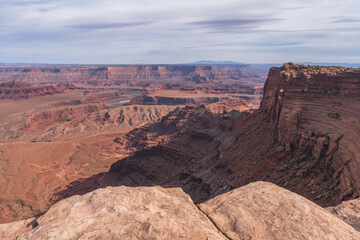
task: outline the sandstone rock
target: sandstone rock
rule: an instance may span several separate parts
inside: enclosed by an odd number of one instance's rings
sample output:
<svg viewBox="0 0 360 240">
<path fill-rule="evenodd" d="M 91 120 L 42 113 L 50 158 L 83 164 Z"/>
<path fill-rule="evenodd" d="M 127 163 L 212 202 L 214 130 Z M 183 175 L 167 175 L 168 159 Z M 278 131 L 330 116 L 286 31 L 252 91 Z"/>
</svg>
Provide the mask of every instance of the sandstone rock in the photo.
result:
<svg viewBox="0 0 360 240">
<path fill-rule="evenodd" d="M 2 83 L 0 84 L 0 88 L 6 88 L 10 89 L 17 88 L 28 88 L 32 86 L 31 84 L 23 82 L 17 80 L 13 80 L 13 81 Z"/>
<path fill-rule="evenodd" d="M 81 104 L 83 102 L 74 102 L 76 106 L 66 106 L 59 108 L 43 111 L 39 113 L 28 116 L 25 124 L 19 124 L 15 126 L 13 122 L 10 122 L 12 130 L 12 134 L 6 131 L 10 126 L 0 126 L 0 135 L 4 140 L 9 139 L 23 139 L 37 141 L 52 140 L 59 137 L 72 137 L 80 135 L 84 136 L 92 134 L 97 134 L 101 131 L 116 129 L 130 130 L 137 126 L 140 126 L 148 122 L 155 122 L 176 108 L 175 106 L 143 106 L 139 105 L 131 106 L 122 106 L 110 109 L 105 103 Z M 88 97 L 84 102 L 93 101 L 93 99 Z M 59 105 L 61 106 L 66 103 L 60 102 Z"/>
<path fill-rule="evenodd" d="M 306 199 L 296 194 L 270 183 L 262 182 L 256 182 L 216 197 L 204 203 L 195 206 L 188 195 L 178 188 L 144 187 L 110 187 L 99 189 L 81 196 L 75 196 L 62 200 L 54 205 L 41 217 L 0 225 L 0 235 L 1 239 L 31 240 L 36 239 L 154 239 L 260 239 L 272 240 L 291 239 L 355 240 L 360 239 L 360 233 L 344 222 L 329 212 Z"/>
<path fill-rule="evenodd" d="M 299 174 L 307 181 L 295 181 L 289 177 L 288 181 L 293 181 L 293 186 L 291 190 L 301 193 L 325 206 L 333 205 L 360 196 L 360 141 L 360 134 L 358 130 L 360 125 L 360 105 L 358 100 L 360 96 L 360 69 L 355 69 L 339 67 L 326 67 L 298 65 L 290 63 L 278 68 L 271 68 L 264 90 L 264 97 L 260 109 L 270 117 L 270 127 L 274 141 L 290 147 L 287 165 L 289 170 L 298 169 L 290 175 Z M 317 193 L 316 197 L 305 192 L 305 184 Z M 277 169 L 267 180 L 274 179 L 279 172 Z M 284 177 L 274 182 L 281 185 L 285 181 Z"/>
<path fill-rule="evenodd" d="M 26 240 L 45 239 L 144 239 L 227 239 L 216 228 L 211 222 L 192 202 L 190 198 L 180 189 L 166 189 L 158 187 L 140 187 L 136 188 L 122 187 L 113 188 L 109 187 L 104 189 L 100 189 L 82 196 L 75 196 L 61 201 L 51 207 L 48 212 L 36 220 L 38 225 L 32 230 L 25 233 L 20 232 L 6 239 L 22 239 Z M 0 225 L 0 235 L 9 237 L 15 228 L 23 229 L 24 222 Z"/>
<path fill-rule="evenodd" d="M 0 224 L 0 239 L 9 240 L 15 239 L 20 235 L 27 232 L 32 230 L 33 228 L 37 226 L 37 224 L 35 218 L 31 218 L 29 219 L 15 222 L 4 224 Z"/>
<path fill-rule="evenodd" d="M 326 209 L 328 210 L 347 223 L 352 226 L 359 231 L 360 231 L 360 199 L 355 199 L 353 200 L 345 201 L 338 205 L 334 207 L 330 207 Z"/>
<path fill-rule="evenodd" d="M 56 85 L 52 85 L 38 86 L 16 80 L 0 84 L 0 99 L 11 99 L 15 100 L 20 99 L 24 99 L 32 97 L 50 95 L 62 93 L 64 92 L 64 88 L 62 86 Z"/>
<path fill-rule="evenodd" d="M 250 239 L 259 240 L 301 239 L 308 240 L 329 239 L 348 240 L 360 239 L 360 234 L 353 228 L 324 209 L 304 198 L 296 194 L 270 183 L 260 182 L 256 182 L 224 194 L 199 205 L 199 207 L 229 239 Z"/>
<path fill-rule="evenodd" d="M 210 111 L 211 111 L 215 113 L 219 113 L 221 114 L 225 112 L 230 112 L 234 110 L 242 112 L 245 111 L 250 111 L 256 108 L 250 103 L 243 99 L 239 98 L 228 98 L 215 103 L 210 104 L 206 107 L 210 109 Z"/>
</svg>

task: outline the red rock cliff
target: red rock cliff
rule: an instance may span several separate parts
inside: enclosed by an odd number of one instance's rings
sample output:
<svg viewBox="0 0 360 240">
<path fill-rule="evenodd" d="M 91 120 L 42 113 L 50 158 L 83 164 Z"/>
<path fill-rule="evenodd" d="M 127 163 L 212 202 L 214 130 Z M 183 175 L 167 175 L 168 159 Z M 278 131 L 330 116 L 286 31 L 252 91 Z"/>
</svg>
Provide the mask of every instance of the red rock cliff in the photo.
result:
<svg viewBox="0 0 360 240">
<path fill-rule="evenodd" d="M 311 161 L 314 167 L 327 168 L 331 169 L 332 177 L 335 183 L 330 187 L 339 192 L 337 202 L 356 197 L 360 195 L 360 95 L 360 69 L 356 69 L 337 67 L 325 67 L 297 65 L 289 63 L 279 68 L 271 68 L 264 90 L 264 96 L 261 106 L 261 110 L 269 114 L 271 120 L 270 122 L 274 140 L 284 145 L 292 158 L 302 159 L 306 161 Z"/>
</svg>

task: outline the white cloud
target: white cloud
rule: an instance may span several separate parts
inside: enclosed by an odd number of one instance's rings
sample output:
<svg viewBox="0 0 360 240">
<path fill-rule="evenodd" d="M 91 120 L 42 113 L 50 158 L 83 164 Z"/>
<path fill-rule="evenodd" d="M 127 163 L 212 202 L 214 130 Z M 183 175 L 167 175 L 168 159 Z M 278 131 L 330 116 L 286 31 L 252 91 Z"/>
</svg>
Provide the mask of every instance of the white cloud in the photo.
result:
<svg viewBox="0 0 360 240">
<path fill-rule="evenodd" d="M 360 54 L 360 33 L 359 2 L 355 0 L 334 1 L 310 0 L 277 1 L 259 0 L 185 0 L 181 1 L 169 0 L 139 0 L 135 1 L 113 0 L 96 1 L 92 0 L 1 0 L 0 5 L 0 62 L 99 63 L 178 63 L 195 61 L 200 59 L 219 60 L 231 60 L 245 62 L 265 62 L 310 61 L 351 62 L 358 61 Z"/>
</svg>

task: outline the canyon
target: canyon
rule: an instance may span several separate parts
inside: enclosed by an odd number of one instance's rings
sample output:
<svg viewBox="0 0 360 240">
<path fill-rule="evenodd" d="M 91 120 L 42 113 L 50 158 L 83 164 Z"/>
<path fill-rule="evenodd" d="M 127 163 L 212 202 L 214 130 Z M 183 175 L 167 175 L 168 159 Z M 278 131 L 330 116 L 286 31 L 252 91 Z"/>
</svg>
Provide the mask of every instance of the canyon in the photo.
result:
<svg viewBox="0 0 360 240">
<path fill-rule="evenodd" d="M 59 236 L 63 239 L 123 238 L 225 239 L 360 239 L 358 198 L 360 194 L 360 131 L 360 69 L 298 65 L 288 62 L 281 67 L 271 68 L 262 91 L 260 77 L 237 69 L 226 70 L 203 66 L 181 66 L 63 67 L 58 71 L 51 68 L 34 67 L 26 71 L 21 67 L 3 67 L 0 72 L 0 81 L 12 81 L 16 78 L 28 84 L 36 80 L 43 86 L 70 82 L 74 87 L 46 96 L 38 96 L 20 101 L 4 100 L 0 116 L 0 148 L 1 222 L 20 221 L 0 225 L 0 236 L 12 239 L 45 239 Z M 63 220 L 74 221 L 72 230 L 62 229 Z"/>
<path fill-rule="evenodd" d="M 135 151 L 132 155 L 113 164 L 110 171 L 73 184 L 64 192 L 65 196 L 93 190 L 93 186 L 116 185 L 134 186 L 141 185 L 149 186 L 158 185 L 176 187 L 180 186 L 198 203 L 230 190 L 258 180 L 269 181 L 304 196 L 324 207 L 338 204 L 345 200 L 357 198 L 359 194 L 358 142 L 359 132 L 355 130 L 359 124 L 359 70 L 341 68 L 331 69 L 327 68 L 303 67 L 297 65 L 287 64 L 280 68 L 273 68 L 265 85 L 265 93 L 260 108 L 251 114 L 244 113 L 236 120 L 219 115 L 215 116 L 205 107 L 188 107 L 171 112 L 159 122 L 135 129 L 117 140 L 119 146 Z M 338 86 L 339 92 L 332 92 L 333 85 Z"/>
<path fill-rule="evenodd" d="M 202 69 L 214 70 L 208 67 L 173 67 L 167 70 L 172 72 L 160 77 L 156 74 L 142 74 L 141 71 L 159 71 L 156 67 L 151 68 L 125 67 L 122 71 L 133 71 L 134 76 L 139 73 L 137 81 L 123 80 L 119 79 L 106 81 L 86 67 L 82 66 L 82 71 L 90 71 L 91 75 L 81 74 L 74 78 L 78 71 L 61 65 L 57 71 L 54 67 L 45 66 L 41 67 L 33 66 L 24 68 L 7 66 L 1 68 L 0 77 L 4 82 L 0 86 L 6 90 L 7 98 L 0 101 L 0 223 L 27 218 L 45 212 L 57 198 L 55 194 L 77 179 L 84 179 L 108 170 L 115 161 L 132 153 L 118 144 L 116 139 L 126 134 L 133 129 L 159 120 L 177 108 L 182 107 L 189 102 L 194 106 L 216 102 L 223 98 L 231 102 L 239 101 L 238 106 L 250 111 L 253 107 L 238 96 L 231 101 L 232 95 L 223 95 L 224 91 L 206 93 L 200 83 L 189 81 L 189 77 Z M 136 99 L 146 93 L 161 95 L 171 94 L 169 101 L 150 105 Z M 211 97 L 212 101 L 197 101 L 199 95 Z M 218 109 L 227 109 L 222 102 Z M 170 85 L 160 81 L 171 82 L 175 89 Z M 176 82 L 171 76 L 180 77 Z M 95 72 L 102 73 L 102 67 Z M 234 104 L 227 110 L 235 109 Z M 43 92 L 50 89 L 57 89 L 53 91 Z M 167 69 L 159 67 L 162 72 Z M 180 103 L 175 100 L 180 98 Z M 187 86 L 182 90 L 178 89 Z"/>
</svg>

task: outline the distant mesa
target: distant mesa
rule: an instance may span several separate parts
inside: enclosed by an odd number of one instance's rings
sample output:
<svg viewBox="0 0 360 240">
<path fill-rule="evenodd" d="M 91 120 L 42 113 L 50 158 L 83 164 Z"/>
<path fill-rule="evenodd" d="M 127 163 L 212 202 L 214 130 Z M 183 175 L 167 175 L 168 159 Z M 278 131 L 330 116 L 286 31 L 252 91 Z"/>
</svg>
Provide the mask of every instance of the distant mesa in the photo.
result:
<svg viewBox="0 0 360 240">
<path fill-rule="evenodd" d="M 94 81 L 114 80 L 123 81 L 152 81 L 156 80 L 160 82 L 173 82 L 177 80 L 188 79 L 199 76 L 209 79 L 217 79 L 217 80 L 233 78 L 235 77 L 239 79 L 245 77 L 246 74 L 240 71 L 229 73 L 222 72 L 218 74 L 218 70 L 209 65 L 139 65 L 105 66 L 89 66 L 85 65 L 77 66 L 50 66 L 6 66 L 0 67 L 0 82 L 4 82 L 11 81 L 15 79 L 23 82 L 32 83 L 52 83 L 67 82 Z M 254 75 L 255 80 L 260 77 Z M 234 65 L 237 70 L 239 65 Z"/>
</svg>

